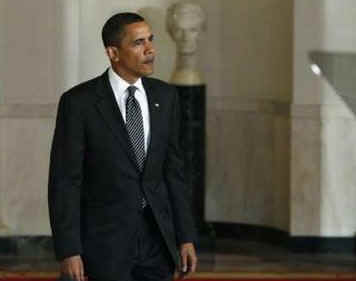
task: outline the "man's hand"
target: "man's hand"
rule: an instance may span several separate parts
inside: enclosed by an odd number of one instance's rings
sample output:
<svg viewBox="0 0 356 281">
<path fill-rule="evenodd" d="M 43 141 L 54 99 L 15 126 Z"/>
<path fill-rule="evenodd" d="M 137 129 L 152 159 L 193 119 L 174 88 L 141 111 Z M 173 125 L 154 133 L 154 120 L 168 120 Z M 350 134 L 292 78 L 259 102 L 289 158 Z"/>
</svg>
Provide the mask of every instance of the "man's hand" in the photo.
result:
<svg viewBox="0 0 356 281">
<path fill-rule="evenodd" d="M 85 281 L 84 272 L 84 268 L 82 260 L 79 254 L 75 256 L 69 257 L 64 259 L 60 264 L 60 270 L 62 275 L 68 276 L 72 279 L 78 281 Z"/>
<path fill-rule="evenodd" d="M 186 278 L 189 273 L 193 273 L 196 271 L 197 261 L 198 261 L 193 243 L 185 243 L 181 245 L 180 250 L 181 265 L 182 267 L 180 271 L 179 278 L 182 279 Z"/>
</svg>

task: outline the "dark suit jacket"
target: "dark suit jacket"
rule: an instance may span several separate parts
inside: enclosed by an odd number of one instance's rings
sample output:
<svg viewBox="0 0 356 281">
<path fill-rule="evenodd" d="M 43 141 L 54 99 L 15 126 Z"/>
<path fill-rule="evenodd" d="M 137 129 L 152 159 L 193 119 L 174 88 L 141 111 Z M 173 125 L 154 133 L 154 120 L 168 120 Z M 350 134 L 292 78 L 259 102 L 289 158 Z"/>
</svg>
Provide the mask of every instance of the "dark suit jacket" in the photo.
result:
<svg viewBox="0 0 356 281">
<path fill-rule="evenodd" d="M 141 192 L 144 192 L 174 262 L 178 263 L 177 245 L 186 242 L 193 242 L 196 238 L 191 213 L 184 193 L 185 189 L 182 154 L 179 143 L 179 128 L 180 118 L 178 97 L 175 88 L 161 81 L 150 78 L 142 78 L 147 95 L 150 114 L 150 143 L 143 173 L 139 172 L 135 159 L 134 152 L 130 149 L 127 131 L 110 85 L 107 72 L 100 76 L 77 86 L 62 95 L 59 104 L 55 132 L 52 145 L 48 196 L 50 217 L 56 255 L 58 260 L 79 254 L 83 257 L 86 271 L 102 279 L 116 279 L 127 266 L 133 252 L 134 242 L 133 238 L 136 230 L 141 203 Z"/>
</svg>

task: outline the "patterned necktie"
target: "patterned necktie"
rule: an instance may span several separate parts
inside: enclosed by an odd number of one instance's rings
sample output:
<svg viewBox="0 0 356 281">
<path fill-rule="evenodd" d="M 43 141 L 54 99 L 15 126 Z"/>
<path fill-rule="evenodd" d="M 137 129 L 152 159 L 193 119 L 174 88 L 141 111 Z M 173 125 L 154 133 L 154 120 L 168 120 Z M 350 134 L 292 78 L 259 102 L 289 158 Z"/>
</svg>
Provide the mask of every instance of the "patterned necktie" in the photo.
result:
<svg viewBox="0 0 356 281">
<path fill-rule="evenodd" d="M 143 120 L 140 105 L 136 99 L 134 95 L 137 87 L 131 86 L 127 88 L 128 92 L 128 96 L 126 102 L 126 126 L 131 143 L 131 147 L 135 153 L 137 163 L 141 173 L 143 170 L 145 159 L 144 139 L 144 135 Z M 142 208 L 146 207 L 147 203 L 143 195 L 142 196 Z"/>
</svg>

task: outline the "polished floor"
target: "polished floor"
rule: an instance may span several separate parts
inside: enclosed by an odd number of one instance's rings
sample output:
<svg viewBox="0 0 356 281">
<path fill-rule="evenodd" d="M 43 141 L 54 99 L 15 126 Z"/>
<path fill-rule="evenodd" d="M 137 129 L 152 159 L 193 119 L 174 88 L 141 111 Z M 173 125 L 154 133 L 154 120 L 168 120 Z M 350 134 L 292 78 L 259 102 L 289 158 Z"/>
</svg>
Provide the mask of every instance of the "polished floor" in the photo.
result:
<svg viewBox="0 0 356 281">
<path fill-rule="evenodd" d="M 228 277 L 245 276 L 253 278 L 288 277 L 305 277 L 326 278 L 339 277 L 356 279 L 356 253 L 326 253 L 320 254 L 302 253 L 297 253 L 291 252 L 282 247 L 259 242 L 245 241 L 234 241 L 226 239 L 217 241 L 215 251 L 201 251 L 199 254 L 199 263 L 197 276 L 216 275 Z M 58 265 L 55 261 L 41 258 L 37 258 L 0 256 L 0 278 L 4 276 L 18 276 L 31 275 L 56 276 L 58 269 Z"/>
<path fill-rule="evenodd" d="M 243 275 L 262 277 L 287 276 L 297 276 L 333 277 L 337 276 L 352 277 L 356 278 L 356 253 L 321 253 L 317 254 L 307 253 L 297 253 L 289 251 L 285 248 L 274 245 L 264 243 L 249 241 L 218 240 L 215 253 L 210 257 L 205 257 L 204 253 L 201 254 L 201 259 L 199 271 L 204 272 L 223 273 L 228 276 L 231 273 Z M 209 258 L 213 261 L 208 262 Z"/>
</svg>

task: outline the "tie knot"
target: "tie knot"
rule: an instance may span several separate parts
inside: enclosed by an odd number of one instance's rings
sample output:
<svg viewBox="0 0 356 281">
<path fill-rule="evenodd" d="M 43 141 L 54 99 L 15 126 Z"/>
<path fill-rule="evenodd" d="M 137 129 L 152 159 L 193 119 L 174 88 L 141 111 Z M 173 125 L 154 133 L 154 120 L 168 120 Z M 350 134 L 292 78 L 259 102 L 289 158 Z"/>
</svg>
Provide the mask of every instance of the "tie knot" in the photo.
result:
<svg viewBox="0 0 356 281">
<path fill-rule="evenodd" d="M 130 86 L 126 89 L 128 90 L 129 97 L 134 97 L 135 92 L 137 88 L 134 86 Z"/>
</svg>

